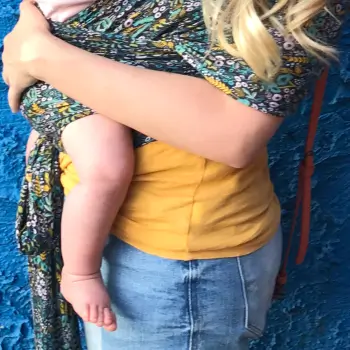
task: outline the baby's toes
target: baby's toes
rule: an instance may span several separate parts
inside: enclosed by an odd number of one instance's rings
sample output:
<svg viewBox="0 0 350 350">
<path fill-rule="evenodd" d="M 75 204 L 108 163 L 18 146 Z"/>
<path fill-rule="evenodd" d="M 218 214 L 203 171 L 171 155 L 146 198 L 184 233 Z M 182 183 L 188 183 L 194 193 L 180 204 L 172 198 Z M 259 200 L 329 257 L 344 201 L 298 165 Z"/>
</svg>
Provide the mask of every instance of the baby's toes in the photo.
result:
<svg viewBox="0 0 350 350">
<path fill-rule="evenodd" d="M 89 307 L 90 309 L 89 322 L 94 323 L 96 324 L 98 321 L 98 308 L 99 310 L 98 306 L 94 305 L 90 305 Z"/>
<path fill-rule="evenodd" d="M 90 318 L 90 305 L 86 304 L 83 310 L 83 311 L 80 316 L 84 322 L 89 322 Z M 78 314 L 80 313 L 75 310 Z"/>
<path fill-rule="evenodd" d="M 104 307 L 99 306 L 98 309 L 98 318 L 96 324 L 98 327 L 102 327 L 104 324 Z"/>
<path fill-rule="evenodd" d="M 108 331 L 112 331 L 116 330 L 117 326 L 116 323 L 116 319 L 115 315 L 110 308 L 104 308 L 104 328 Z"/>
</svg>

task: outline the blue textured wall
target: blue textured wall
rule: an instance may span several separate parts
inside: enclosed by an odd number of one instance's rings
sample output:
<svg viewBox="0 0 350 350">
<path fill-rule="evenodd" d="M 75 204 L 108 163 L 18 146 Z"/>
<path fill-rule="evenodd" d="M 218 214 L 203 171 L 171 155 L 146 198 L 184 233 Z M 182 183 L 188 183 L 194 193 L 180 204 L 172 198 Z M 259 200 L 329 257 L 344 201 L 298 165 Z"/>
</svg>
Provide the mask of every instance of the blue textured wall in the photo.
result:
<svg viewBox="0 0 350 350">
<path fill-rule="evenodd" d="M 25 139 L 29 129 L 25 121 L 21 118 L 10 113 L 6 101 L 7 90 L 0 78 L 0 350 L 28 350 L 32 348 L 32 335 L 30 302 L 25 263 L 24 259 L 17 253 L 13 228 L 17 200 L 24 159 L 23 154 L 25 146 Z M 16 18 L 15 1 L 0 0 L 0 39 L 1 45 L 4 34 L 14 25 Z M 0 67 L 2 71 L 2 65 L 0 60 Z"/>
<path fill-rule="evenodd" d="M 329 82 L 327 96 L 316 145 L 316 155 L 317 167 L 313 182 L 313 217 L 311 245 L 305 264 L 300 267 L 293 267 L 290 274 L 287 299 L 275 304 L 270 316 L 270 327 L 265 337 L 255 349 L 278 350 L 296 349 L 319 350 L 350 349 L 350 277 L 350 178 L 350 21 L 348 21 L 341 43 L 341 68 L 332 72 Z M 33 349 L 29 293 L 27 283 L 25 261 L 17 252 L 13 232 L 13 224 L 20 181 L 23 169 L 24 156 L 24 147 L 28 130 L 26 122 L 10 113 L 6 100 L 6 87 L 0 81 L 0 293 L 0 350 L 28 350 Z M 284 224 L 288 227 L 296 189 L 296 172 L 302 149 L 307 126 L 308 104 L 303 107 L 303 115 L 290 120 L 285 125 L 272 144 L 270 153 L 273 179 L 284 209 Z M 15 22 L 17 13 L 16 8 L 18 0 L 1 0 L 0 17 L 0 41 Z"/>
</svg>

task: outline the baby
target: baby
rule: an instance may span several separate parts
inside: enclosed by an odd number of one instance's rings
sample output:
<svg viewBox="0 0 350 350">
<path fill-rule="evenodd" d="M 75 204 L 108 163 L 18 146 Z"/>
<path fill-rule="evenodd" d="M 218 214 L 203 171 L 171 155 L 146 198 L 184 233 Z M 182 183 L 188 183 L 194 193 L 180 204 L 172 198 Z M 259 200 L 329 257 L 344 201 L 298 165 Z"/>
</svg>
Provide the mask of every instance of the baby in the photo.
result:
<svg viewBox="0 0 350 350">
<path fill-rule="evenodd" d="M 63 22 L 68 19 L 77 14 L 91 5 L 96 1 L 94 0 L 38 0 L 37 3 L 43 13 L 47 18 L 53 20 L 51 21 Z"/>
<path fill-rule="evenodd" d="M 61 291 L 66 300 L 71 303 L 78 315 L 82 317 L 85 321 L 94 323 L 111 331 L 116 330 L 116 319 L 114 314 L 111 310 L 110 300 L 100 275 L 100 268 L 103 250 L 113 222 L 127 192 L 133 173 L 133 147 L 130 131 L 125 127 L 98 114 L 93 114 L 70 123 L 63 131 L 62 140 L 65 151 L 71 158 L 77 170 L 80 182 L 67 196 L 64 205 L 62 217 L 62 234 L 61 243 L 64 266 L 62 272 Z M 37 4 L 46 17 L 53 21 L 62 22 L 67 20 L 92 4 L 93 0 L 38 0 Z"/>
</svg>

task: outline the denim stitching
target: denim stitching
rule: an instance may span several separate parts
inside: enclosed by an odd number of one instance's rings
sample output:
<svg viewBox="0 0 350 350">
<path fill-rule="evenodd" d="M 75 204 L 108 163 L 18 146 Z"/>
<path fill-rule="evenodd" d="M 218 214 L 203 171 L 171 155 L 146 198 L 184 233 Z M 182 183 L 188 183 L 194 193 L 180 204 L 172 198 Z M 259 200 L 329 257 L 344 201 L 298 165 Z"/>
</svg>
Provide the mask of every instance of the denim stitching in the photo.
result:
<svg viewBox="0 0 350 350">
<path fill-rule="evenodd" d="M 239 273 L 241 281 L 242 287 L 242 291 L 244 302 L 245 312 L 244 321 L 244 325 L 247 330 L 248 328 L 248 311 L 249 313 L 248 306 L 248 302 L 246 290 L 245 285 L 245 281 L 240 257 L 237 257 L 237 261 Z"/>
<path fill-rule="evenodd" d="M 189 268 L 188 286 L 188 290 L 189 310 L 189 315 L 190 327 L 189 346 L 189 350 L 192 350 L 193 348 L 193 344 L 194 324 L 193 316 L 192 301 L 192 263 L 190 260 L 188 264 Z"/>
<path fill-rule="evenodd" d="M 244 301 L 245 311 L 245 316 L 244 325 L 247 331 L 249 331 L 253 336 L 257 337 L 261 337 L 262 334 L 262 330 L 251 324 L 250 325 L 249 318 L 249 305 L 247 293 L 246 286 L 241 259 L 240 257 L 237 257 L 238 268 L 242 286 L 242 292 Z"/>
</svg>

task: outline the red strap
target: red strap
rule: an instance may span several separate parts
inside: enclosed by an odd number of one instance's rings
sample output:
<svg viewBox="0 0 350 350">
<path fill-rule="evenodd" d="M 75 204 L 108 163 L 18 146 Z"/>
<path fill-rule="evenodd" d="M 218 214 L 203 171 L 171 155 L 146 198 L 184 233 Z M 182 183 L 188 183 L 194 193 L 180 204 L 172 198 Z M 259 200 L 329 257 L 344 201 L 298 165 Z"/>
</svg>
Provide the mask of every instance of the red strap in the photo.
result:
<svg viewBox="0 0 350 350">
<path fill-rule="evenodd" d="M 310 119 L 307 138 L 305 148 L 304 158 L 300 164 L 299 170 L 298 189 L 296 199 L 296 205 L 294 213 L 287 247 L 279 275 L 277 280 L 276 293 L 280 294 L 281 288 L 285 285 L 287 278 L 287 265 L 290 254 L 296 225 L 300 210 L 301 208 L 301 227 L 299 251 L 296 260 L 297 264 L 301 264 L 305 257 L 309 242 L 310 223 L 311 203 L 311 180 L 314 170 L 314 166 L 313 147 L 318 125 L 318 120 L 321 113 L 322 106 L 328 74 L 328 69 L 325 69 L 316 85 Z"/>
</svg>

